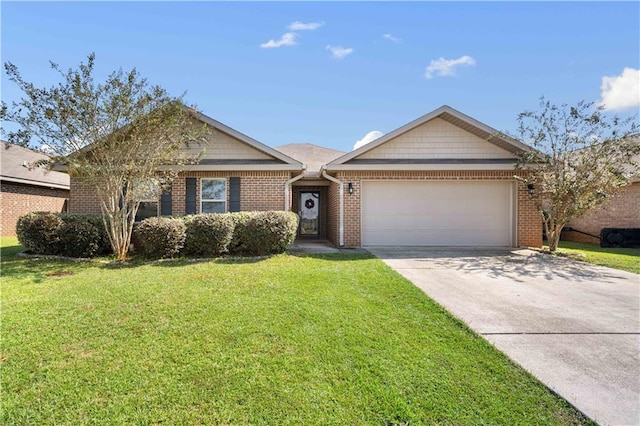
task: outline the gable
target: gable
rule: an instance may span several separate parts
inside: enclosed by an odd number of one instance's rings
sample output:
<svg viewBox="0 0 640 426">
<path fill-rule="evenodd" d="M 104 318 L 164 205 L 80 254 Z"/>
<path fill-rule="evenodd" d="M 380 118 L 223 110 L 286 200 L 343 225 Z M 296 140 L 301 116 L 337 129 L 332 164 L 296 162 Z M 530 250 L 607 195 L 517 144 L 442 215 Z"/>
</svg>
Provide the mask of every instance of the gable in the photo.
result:
<svg viewBox="0 0 640 426">
<path fill-rule="evenodd" d="M 435 118 L 395 137 L 380 145 L 357 156 L 353 160 L 414 160 L 473 159 L 511 159 L 515 158 L 514 154 L 441 118 Z"/>
<path fill-rule="evenodd" d="M 201 154 L 201 163 L 229 160 L 234 160 L 238 161 L 245 160 L 251 161 L 262 160 L 281 162 L 274 157 L 227 134 L 215 128 L 207 126 L 207 132 L 205 136 L 206 142 L 194 143 L 183 149 L 185 153 L 191 156 Z"/>
</svg>

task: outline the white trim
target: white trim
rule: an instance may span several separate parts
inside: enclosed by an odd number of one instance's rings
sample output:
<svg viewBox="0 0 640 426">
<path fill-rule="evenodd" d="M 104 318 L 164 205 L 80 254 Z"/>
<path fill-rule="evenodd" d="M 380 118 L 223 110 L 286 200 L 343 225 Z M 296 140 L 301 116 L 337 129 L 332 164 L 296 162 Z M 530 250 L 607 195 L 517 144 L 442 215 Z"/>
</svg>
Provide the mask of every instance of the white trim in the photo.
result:
<svg viewBox="0 0 640 426">
<path fill-rule="evenodd" d="M 264 164 L 249 165 L 235 164 L 237 165 L 227 164 L 220 164 L 216 165 L 192 165 L 170 166 L 163 166 L 159 167 L 159 170 L 164 171 L 168 170 L 183 171 L 299 171 L 303 170 L 302 165 L 298 166 L 287 164 L 264 165 Z"/>
<path fill-rule="evenodd" d="M 228 178 L 200 178 L 200 213 L 203 213 L 203 204 L 206 203 L 220 203 L 220 202 L 224 203 L 224 212 L 227 212 L 228 204 L 227 196 L 228 194 Z M 207 180 L 214 181 L 220 181 L 224 182 L 225 192 L 224 199 L 203 199 L 203 181 L 209 181 Z"/>
<path fill-rule="evenodd" d="M 292 200 L 290 195 L 291 185 L 294 182 L 304 177 L 304 173 L 302 173 L 290 179 L 285 182 L 285 193 L 284 191 L 285 199 L 285 211 L 291 211 Z"/>
<path fill-rule="evenodd" d="M 332 164 L 328 164 L 324 167 L 328 172 L 349 170 L 350 171 L 415 171 L 448 170 L 515 170 L 515 160 L 513 164 L 495 163 L 497 164 L 471 164 L 467 163 L 445 164 Z"/>
<path fill-rule="evenodd" d="M 70 189 L 70 185 L 65 185 L 52 183 L 48 183 L 40 181 L 30 180 L 5 176 L 0 176 L 0 181 L 5 181 L 10 182 L 30 185 L 42 187 L 47 188 L 61 189 L 68 190 Z"/>
</svg>

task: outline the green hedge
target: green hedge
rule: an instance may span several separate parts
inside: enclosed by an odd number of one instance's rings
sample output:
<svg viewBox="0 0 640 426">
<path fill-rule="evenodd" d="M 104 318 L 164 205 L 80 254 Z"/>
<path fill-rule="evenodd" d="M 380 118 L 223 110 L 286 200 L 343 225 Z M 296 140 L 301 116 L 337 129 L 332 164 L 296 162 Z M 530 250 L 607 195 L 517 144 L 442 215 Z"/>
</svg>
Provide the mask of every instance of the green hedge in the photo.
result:
<svg viewBox="0 0 640 426">
<path fill-rule="evenodd" d="M 94 235 L 95 239 L 90 240 L 85 237 L 83 244 L 89 247 L 95 247 L 95 251 L 89 255 L 89 249 L 86 254 L 78 257 L 91 257 L 97 255 L 111 254 L 112 250 L 108 235 L 104 224 L 102 215 L 98 214 L 71 214 L 65 213 L 59 215 L 65 224 L 75 224 L 70 228 L 77 227 L 87 229 L 92 227 L 95 232 L 86 230 Z M 75 250 L 68 246 L 81 241 L 74 242 L 72 234 L 64 237 L 61 233 L 60 238 L 65 239 L 69 241 L 68 245 L 63 245 L 63 249 L 66 255 L 71 256 L 70 252 Z M 67 247 L 66 251 L 64 247 Z"/>
<path fill-rule="evenodd" d="M 267 211 L 254 214 L 245 224 L 242 234 L 243 242 L 242 241 L 243 253 L 253 255 L 262 255 L 282 253 L 289 247 L 294 240 L 296 235 L 298 224 L 298 217 L 295 213 L 282 211 Z"/>
<path fill-rule="evenodd" d="M 266 212 L 244 212 L 220 214 L 201 214 L 179 218 L 156 217 L 147 219 L 135 225 L 132 240 L 136 252 L 147 258 L 161 258 L 174 257 L 180 254 L 187 256 L 216 256 L 228 252 L 239 255 L 265 255 L 285 252 L 295 238 L 298 224 L 298 216 L 292 212 L 276 211 Z M 59 214 L 45 212 L 27 213 L 19 218 L 17 226 L 18 239 L 24 247 L 36 254 L 64 255 L 74 257 L 89 257 L 111 253 L 111 248 L 101 215 Z"/>
<path fill-rule="evenodd" d="M 152 217 L 144 220 L 134 229 L 136 243 L 135 248 L 136 252 L 147 258 L 155 259 L 164 258 L 171 258 L 177 255 L 181 251 L 184 246 L 186 237 L 186 226 L 183 220 L 165 217 Z"/>
<path fill-rule="evenodd" d="M 234 231 L 234 222 L 229 214 L 202 214 L 198 215 L 184 216 L 183 220 L 186 226 L 186 238 L 184 246 L 183 253 L 188 256 L 206 256 L 204 257 L 216 256 L 228 251 L 228 247 L 232 239 Z"/>
<path fill-rule="evenodd" d="M 16 229 L 19 241 L 26 249 L 36 254 L 59 255 L 74 257 L 90 257 L 111 252 L 111 248 L 101 215 L 67 214 L 61 214 L 46 212 L 34 212 L 23 215 L 19 218 Z"/>
<path fill-rule="evenodd" d="M 63 220 L 57 214 L 48 212 L 34 212 L 23 215 L 17 220 L 16 231 L 19 242 L 28 250 L 36 254 L 58 255 L 63 251 L 60 242 L 59 231 L 63 224 Z"/>
</svg>

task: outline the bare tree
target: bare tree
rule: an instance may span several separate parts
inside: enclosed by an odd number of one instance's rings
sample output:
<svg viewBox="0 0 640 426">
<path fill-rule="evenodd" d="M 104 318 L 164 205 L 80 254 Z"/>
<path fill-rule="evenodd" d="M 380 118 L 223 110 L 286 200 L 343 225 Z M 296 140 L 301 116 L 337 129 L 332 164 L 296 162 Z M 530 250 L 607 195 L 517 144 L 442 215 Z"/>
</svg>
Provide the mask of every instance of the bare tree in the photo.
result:
<svg viewBox="0 0 640 426">
<path fill-rule="evenodd" d="M 10 81 L 16 83 L 23 93 L 23 98 L 8 105 L 3 102 L 0 113 L 3 123 L 3 131 L 9 142 L 42 150 L 52 157 L 40 166 L 61 168 L 93 190 L 100 201 L 105 226 L 115 255 L 120 259 L 125 259 L 129 249 L 133 225 L 142 194 L 149 192 L 149 187 L 168 185 L 176 174 L 174 165 L 189 163 L 195 160 L 182 154 L 185 145 L 200 138 L 202 130 L 193 119 L 194 110 L 185 107 L 180 98 L 170 96 L 163 88 L 149 84 L 135 69 L 125 72 L 121 69 L 110 74 L 104 83 L 95 83 L 94 76 L 95 54 L 90 54 L 87 62 L 65 72 L 52 61 L 50 67 L 61 75 L 63 81 L 49 88 L 39 88 L 23 79 L 16 66 L 5 62 L 5 69 Z M 4 128 L 4 122 L 13 122 L 14 130 L 8 131 Z"/>
<path fill-rule="evenodd" d="M 640 146 L 636 138 L 638 127 L 636 116 L 625 119 L 605 115 L 602 107 L 597 107 L 592 103 L 580 102 L 575 106 L 557 105 L 541 97 L 538 111 L 526 111 L 518 115 L 519 134 L 522 141 L 536 149 L 523 152 L 517 167 L 531 171 L 526 177 L 520 178 L 532 189 L 531 194 L 541 215 L 550 251 L 557 249 L 562 229 L 573 218 L 578 217 L 615 194 L 616 189 L 629 183 L 630 177 L 638 174 L 638 166 L 634 158 L 640 151 Z"/>
</svg>

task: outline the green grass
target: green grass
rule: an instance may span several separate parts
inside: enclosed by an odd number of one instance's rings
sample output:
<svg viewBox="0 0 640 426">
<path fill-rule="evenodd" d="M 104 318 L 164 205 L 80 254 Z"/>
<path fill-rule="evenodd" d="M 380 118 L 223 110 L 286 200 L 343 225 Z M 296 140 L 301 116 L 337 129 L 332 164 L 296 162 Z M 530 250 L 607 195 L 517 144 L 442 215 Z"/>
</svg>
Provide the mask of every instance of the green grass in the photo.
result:
<svg viewBox="0 0 640 426">
<path fill-rule="evenodd" d="M 594 244 L 573 242 L 569 241 L 561 241 L 557 252 L 562 255 L 593 264 L 623 270 L 640 274 L 640 249 L 624 248 L 602 248 Z"/>
<path fill-rule="evenodd" d="M 221 260 L 196 263 L 176 261 L 115 267 L 100 262 L 80 263 L 18 257 L 15 240 L 2 240 L 2 409 L 0 423 L 45 425 L 120 424 L 144 425 L 211 424 L 379 425 L 408 424 L 567 424 L 590 423 L 562 400 L 377 259 L 367 255 L 281 255 L 263 259 Z"/>
</svg>

